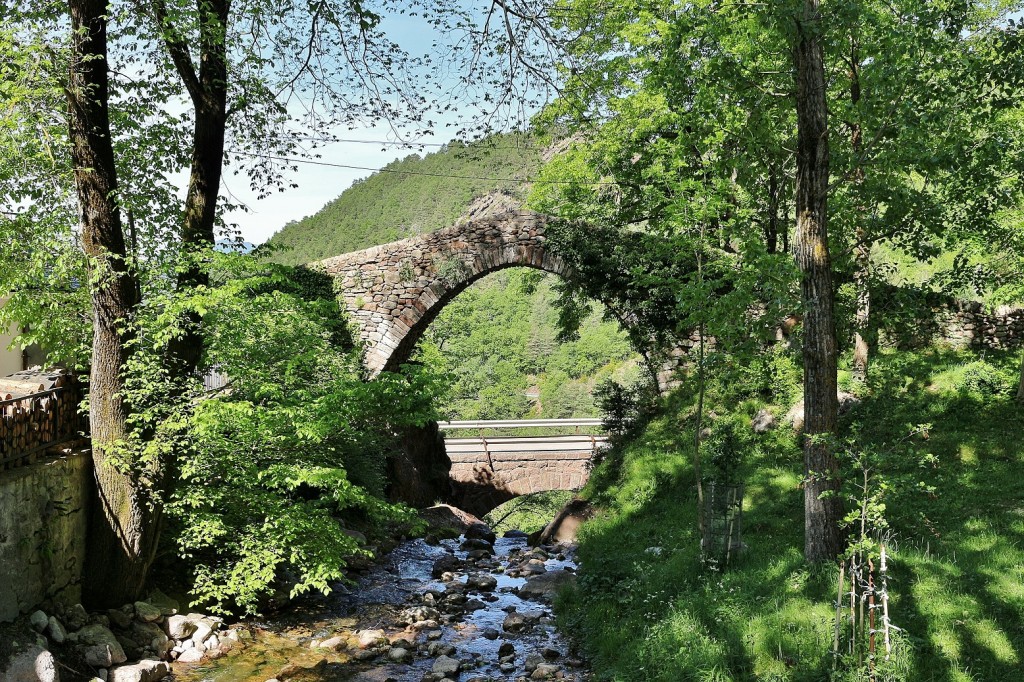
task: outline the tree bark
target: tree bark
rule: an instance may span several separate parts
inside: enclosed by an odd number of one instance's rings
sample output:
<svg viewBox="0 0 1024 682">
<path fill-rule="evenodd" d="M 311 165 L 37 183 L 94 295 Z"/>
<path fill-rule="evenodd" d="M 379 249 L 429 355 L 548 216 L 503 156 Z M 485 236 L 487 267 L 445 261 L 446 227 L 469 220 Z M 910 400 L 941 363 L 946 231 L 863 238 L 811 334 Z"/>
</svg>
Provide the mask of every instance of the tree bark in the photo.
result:
<svg viewBox="0 0 1024 682">
<path fill-rule="evenodd" d="M 1024 354 L 1022 354 L 1020 369 L 1019 383 L 1018 390 L 1016 397 L 1017 400 L 1024 403 Z"/>
<path fill-rule="evenodd" d="M 856 222 L 854 260 L 855 267 L 853 276 L 856 294 L 855 331 L 855 342 L 853 362 L 853 375 L 856 380 L 866 381 L 868 373 L 870 348 L 866 337 L 870 319 L 870 259 L 871 245 L 864 223 L 865 208 L 862 203 L 857 202 L 854 218 Z M 853 180 L 855 191 L 860 192 L 865 179 L 865 173 L 860 155 L 863 147 L 862 128 L 858 120 L 854 119 L 849 123 L 851 147 L 854 165 Z M 851 43 L 849 70 L 851 106 L 855 110 L 861 98 L 861 88 L 859 78 L 859 51 L 855 39 Z"/>
<path fill-rule="evenodd" d="M 129 266 L 117 201 L 117 178 L 109 126 L 106 21 L 106 0 L 68 0 L 73 32 L 72 55 L 67 93 L 70 137 L 84 248 L 90 263 L 90 285 L 94 330 L 89 399 L 94 468 L 98 501 L 91 516 L 83 596 L 91 606 L 118 606 L 139 596 L 156 549 L 160 509 L 150 504 L 137 476 L 116 465 L 114 448 L 125 438 L 127 413 L 123 398 L 123 368 L 129 355 L 130 321 L 137 301 L 135 276 Z"/>
<path fill-rule="evenodd" d="M 228 71 L 226 37 L 231 0 L 209 0 L 198 4 L 200 14 L 199 69 L 195 68 L 188 47 L 174 29 L 163 1 L 154 3 L 156 19 L 164 36 L 165 45 L 193 103 L 195 115 L 189 185 L 185 200 L 184 221 L 181 232 L 182 242 L 191 256 L 199 256 L 203 250 L 213 248 L 216 242 L 215 233 L 216 210 L 222 174 L 228 113 L 227 108 Z M 203 347 L 199 315 L 191 314 L 184 322 L 185 333 L 170 345 L 169 353 L 176 370 L 182 375 L 191 374 L 199 364 Z M 178 290 L 185 291 L 209 285 L 209 278 L 205 268 L 196 263 L 186 268 L 178 277 Z"/>
<path fill-rule="evenodd" d="M 822 49 L 819 39 L 820 21 L 818 0 L 805 0 L 802 16 L 797 19 L 798 34 L 794 52 L 797 94 L 798 143 L 796 181 L 796 205 L 797 213 L 794 252 L 801 275 L 801 290 L 804 308 L 804 339 L 803 344 L 805 411 L 805 558 L 810 562 L 832 560 L 841 552 L 843 545 L 839 523 L 843 512 L 839 495 L 838 463 L 833 451 L 838 415 L 837 384 L 837 350 L 833 307 L 834 297 L 827 229 L 827 204 L 829 173 L 828 117 Z"/>
</svg>

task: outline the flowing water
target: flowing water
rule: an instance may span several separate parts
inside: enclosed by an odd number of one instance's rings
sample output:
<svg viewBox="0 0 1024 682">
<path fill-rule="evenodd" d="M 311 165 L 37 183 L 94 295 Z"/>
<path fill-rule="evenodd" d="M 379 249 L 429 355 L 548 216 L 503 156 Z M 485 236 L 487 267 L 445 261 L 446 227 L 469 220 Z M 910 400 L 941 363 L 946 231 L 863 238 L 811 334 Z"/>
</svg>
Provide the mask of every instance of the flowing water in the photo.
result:
<svg viewBox="0 0 1024 682">
<path fill-rule="evenodd" d="M 498 538 L 493 546 L 494 557 L 479 556 L 483 553 L 459 549 L 461 538 L 432 545 L 416 540 L 403 543 L 351 588 L 340 587 L 326 597 L 310 601 L 271 621 L 251 626 L 252 639 L 221 658 L 196 666 L 174 665 L 174 682 L 264 682 L 272 678 L 319 682 L 336 681 L 415 682 L 442 678 L 432 671 L 436 660 L 445 653 L 461 662 L 460 680 L 513 680 L 545 675 L 571 680 L 589 679 L 580 661 L 571 656 L 567 644 L 555 629 L 548 603 L 521 599 L 516 593 L 527 578 L 510 576 L 519 573 L 530 558 L 535 559 L 526 570 L 575 571 L 571 553 L 563 547 L 532 555 L 523 538 Z M 414 653 L 401 663 L 391 660 L 395 647 L 381 639 L 366 649 L 360 648 L 358 639 L 372 639 L 372 630 L 382 630 L 388 640 Z M 447 555 L 460 559 L 460 568 L 438 580 L 430 575 L 435 561 Z M 524 615 L 530 622 L 523 631 L 512 633 L 502 628 L 511 610 Z M 467 575 L 492 577 L 497 583 L 494 588 L 467 586 Z M 514 658 L 507 657 L 508 644 L 514 646 Z M 503 643 L 505 656 L 498 655 Z"/>
</svg>

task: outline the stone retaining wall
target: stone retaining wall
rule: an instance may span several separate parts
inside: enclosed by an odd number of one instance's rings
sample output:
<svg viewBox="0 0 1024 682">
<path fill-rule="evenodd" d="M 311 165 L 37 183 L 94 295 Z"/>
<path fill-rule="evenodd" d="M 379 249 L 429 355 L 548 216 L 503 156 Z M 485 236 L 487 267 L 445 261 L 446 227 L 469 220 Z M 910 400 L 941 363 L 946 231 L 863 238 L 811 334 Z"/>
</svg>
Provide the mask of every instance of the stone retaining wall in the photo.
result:
<svg viewBox="0 0 1024 682">
<path fill-rule="evenodd" d="M 80 599 L 80 579 L 85 553 L 88 507 L 93 485 L 91 456 L 88 450 L 68 450 L 63 455 L 27 466 L 0 473 L 0 622 L 10 621 L 46 602 L 77 603 Z"/>
<path fill-rule="evenodd" d="M 965 302 L 953 307 L 935 310 L 939 333 L 944 340 L 956 347 L 982 349 L 1012 349 L 1024 346 L 1024 309 L 1006 307 L 998 309 L 991 313 L 985 312 L 981 304 L 973 302 Z"/>
<path fill-rule="evenodd" d="M 449 453 L 452 463 L 450 474 L 455 492 L 454 498 L 455 505 L 477 516 L 485 514 L 505 501 L 521 495 L 550 490 L 577 490 L 585 484 L 589 476 L 590 452 L 573 451 L 567 452 L 512 453 L 508 452 L 492 453 L 489 460 L 486 455 L 467 453 Z"/>
</svg>

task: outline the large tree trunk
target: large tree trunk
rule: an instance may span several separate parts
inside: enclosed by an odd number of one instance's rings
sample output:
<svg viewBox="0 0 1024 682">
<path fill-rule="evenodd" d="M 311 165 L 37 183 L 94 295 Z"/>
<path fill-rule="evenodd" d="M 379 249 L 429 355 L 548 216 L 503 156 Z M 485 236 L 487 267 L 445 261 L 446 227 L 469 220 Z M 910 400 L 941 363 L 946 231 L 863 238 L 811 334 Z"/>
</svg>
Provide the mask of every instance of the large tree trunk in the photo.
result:
<svg viewBox="0 0 1024 682">
<path fill-rule="evenodd" d="M 189 185 L 185 201 L 184 221 L 181 234 L 183 244 L 192 255 L 201 255 L 202 251 L 215 246 L 216 211 L 222 174 L 227 122 L 227 95 L 228 81 L 226 36 L 231 0 L 211 0 L 201 4 L 199 52 L 200 64 L 197 72 L 189 48 L 175 31 L 163 0 L 154 4 L 156 18 L 164 35 L 165 45 L 193 102 L 195 117 Z M 199 315 L 191 314 L 185 322 L 185 333 L 171 345 L 170 355 L 177 371 L 183 374 L 191 374 L 200 362 L 203 346 Z M 198 263 L 185 269 L 178 277 L 178 290 L 185 291 L 209 285 L 207 270 Z"/>
<path fill-rule="evenodd" d="M 795 257 L 802 274 L 801 288 L 804 310 L 805 472 L 805 558 L 811 562 L 832 560 L 841 552 L 843 545 L 839 524 L 843 508 L 839 496 L 838 464 L 833 451 L 837 422 L 837 351 L 833 310 L 833 289 L 827 230 L 827 201 L 829 174 L 828 119 L 822 49 L 819 39 L 820 23 L 818 0 L 805 0 L 803 16 L 797 20 L 798 38 L 794 52 L 797 87 L 798 148 L 797 152 Z"/>
<path fill-rule="evenodd" d="M 137 291 L 134 274 L 129 268 L 119 210 L 116 204 L 117 181 L 109 123 L 105 0 L 69 0 L 73 40 L 68 92 L 69 126 L 84 248 L 90 262 L 94 334 L 89 399 L 94 465 L 98 499 L 90 524 L 84 588 L 86 601 L 94 606 L 118 606 L 139 596 L 155 551 L 160 508 L 151 506 L 136 476 L 115 465 L 114 447 L 125 437 L 127 413 L 121 396 L 124 387 L 122 373 L 128 354 L 127 344 Z"/>
<path fill-rule="evenodd" d="M 1016 399 L 1024 404 L 1024 354 L 1022 354 L 1020 369 L 1019 384 Z"/>
</svg>

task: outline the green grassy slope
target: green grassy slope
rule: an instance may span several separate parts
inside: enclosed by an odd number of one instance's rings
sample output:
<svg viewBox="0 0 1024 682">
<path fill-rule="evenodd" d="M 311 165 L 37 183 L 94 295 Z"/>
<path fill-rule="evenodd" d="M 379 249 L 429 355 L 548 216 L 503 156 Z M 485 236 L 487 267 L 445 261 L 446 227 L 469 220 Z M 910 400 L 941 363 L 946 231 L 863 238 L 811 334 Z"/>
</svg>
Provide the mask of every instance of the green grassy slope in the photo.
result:
<svg viewBox="0 0 1024 682">
<path fill-rule="evenodd" d="M 275 255 L 274 260 L 288 264 L 300 264 L 435 230 L 453 224 L 473 199 L 495 190 L 504 190 L 518 195 L 522 190 L 522 181 L 533 175 L 541 161 L 541 154 L 533 138 L 518 134 L 501 134 L 467 145 L 455 142 L 438 152 L 421 157 L 413 154 L 388 164 L 384 170 L 358 182 L 313 215 L 288 224 L 272 237 L 270 242 L 288 249 Z"/>
<path fill-rule="evenodd" d="M 712 388 L 709 403 L 720 419 L 739 419 L 750 438 L 746 446 L 744 540 L 749 547 L 733 568 L 721 574 L 700 567 L 692 456 L 693 402 L 679 391 L 638 439 L 597 467 L 585 493 L 605 510 L 581 531 L 579 588 L 560 601 L 558 615 L 593 660 L 598 679 L 622 681 L 751 680 L 806 681 L 867 679 L 851 671 L 833 672 L 832 647 L 837 568 L 810 568 L 802 561 L 803 523 L 802 460 L 792 428 L 783 424 L 761 437 L 749 431 L 750 418 L 766 404 L 780 415 L 790 403 L 795 372 L 783 372 L 767 383 L 748 368 L 731 368 Z M 1024 664 L 1024 495 L 1019 484 L 1024 458 L 1024 408 L 1011 399 L 1016 356 L 989 355 L 985 362 L 967 353 L 931 350 L 920 353 L 881 353 L 873 367 L 873 379 L 844 425 L 847 432 L 861 425 L 860 447 L 886 449 L 901 441 L 918 424 L 931 423 L 929 431 L 904 442 L 877 472 L 893 486 L 884 499 L 892 536 L 891 618 L 900 629 L 891 662 L 880 667 L 878 680 L 967 682 L 1020 680 Z M 786 386 L 766 400 L 765 387 Z M 930 464 L 920 465 L 925 454 L 935 455 Z"/>
</svg>

